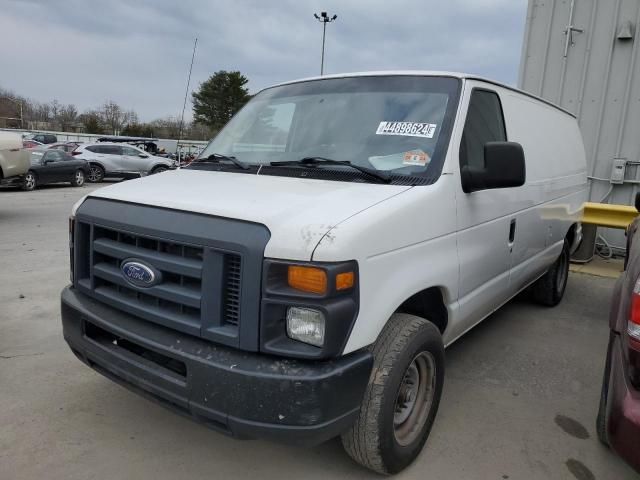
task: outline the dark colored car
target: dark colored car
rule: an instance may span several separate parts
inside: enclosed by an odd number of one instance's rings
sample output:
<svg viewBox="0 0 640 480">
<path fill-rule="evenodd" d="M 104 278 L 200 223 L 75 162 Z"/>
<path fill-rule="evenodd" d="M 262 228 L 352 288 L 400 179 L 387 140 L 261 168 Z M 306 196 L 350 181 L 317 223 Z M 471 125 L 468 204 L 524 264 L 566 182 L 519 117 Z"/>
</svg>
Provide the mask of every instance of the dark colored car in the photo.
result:
<svg viewBox="0 0 640 480">
<path fill-rule="evenodd" d="M 25 177 L 23 189 L 29 191 L 33 190 L 38 186 L 45 184 L 63 182 L 70 182 L 72 186 L 79 187 L 83 185 L 89 172 L 89 167 L 86 161 L 77 159 L 62 150 L 56 149 L 48 150 L 33 150 L 31 153 L 31 166 Z"/>
<path fill-rule="evenodd" d="M 639 217 L 629 227 L 627 233 L 627 257 L 625 263 L 625 269 L 615 285 L 610 314 L 610 334 L 597 422 L 597 431 L 599 439 L 617 453 L 640 473 L 640 236 L 638 232 L 640 225 Z M 640 193 L 636 198 L 636 209 L 640 209 Z"/>
<path fill-rule="evenodd" d="M 52 134 L 35 134 L 31 136 L 27 139 L 33 140 L 39 142 L 43 144 L 48 144 L 57 143 L 58 141 L 56 136 Z"/>
</svg>

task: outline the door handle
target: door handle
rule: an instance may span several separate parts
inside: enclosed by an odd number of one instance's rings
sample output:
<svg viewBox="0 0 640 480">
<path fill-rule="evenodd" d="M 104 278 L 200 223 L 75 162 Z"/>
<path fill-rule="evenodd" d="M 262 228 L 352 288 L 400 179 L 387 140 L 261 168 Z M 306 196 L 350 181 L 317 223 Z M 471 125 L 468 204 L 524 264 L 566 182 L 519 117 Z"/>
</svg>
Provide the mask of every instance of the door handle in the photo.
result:
<svg viewBox="0 0 640 480">
<path fill-rule="evenodd" d="M 509 233 L 509 244 L 511 245 L 514 243 L 516 227 L 516 219 L 511 219 Z"/>
</svg>

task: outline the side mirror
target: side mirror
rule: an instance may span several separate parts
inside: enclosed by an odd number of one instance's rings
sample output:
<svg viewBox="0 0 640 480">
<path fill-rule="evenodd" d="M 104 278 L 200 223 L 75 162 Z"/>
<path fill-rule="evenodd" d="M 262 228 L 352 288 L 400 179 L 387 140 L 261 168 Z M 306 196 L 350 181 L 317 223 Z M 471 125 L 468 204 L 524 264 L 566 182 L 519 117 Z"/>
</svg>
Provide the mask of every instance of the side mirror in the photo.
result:
<svg viewBox="0 0 640 480">
<path fill-rule="evenodd" d="M 484 145 L 484 168 L 464 166 L 461 171 L 462 188 L 465 193 L 488 189 L 507 188 L 521 186 L 525 183 L 526 173 L 525 160 L 523 148 L 519 143 L 511 142 L 489 142 Z"/>
</svg>

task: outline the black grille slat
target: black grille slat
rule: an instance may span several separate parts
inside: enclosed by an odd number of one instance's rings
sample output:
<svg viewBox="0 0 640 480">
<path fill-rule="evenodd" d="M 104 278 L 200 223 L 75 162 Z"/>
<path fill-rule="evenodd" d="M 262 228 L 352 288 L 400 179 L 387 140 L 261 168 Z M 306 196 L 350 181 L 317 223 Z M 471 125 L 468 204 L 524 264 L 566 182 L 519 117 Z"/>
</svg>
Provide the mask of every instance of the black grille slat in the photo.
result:
<svg viewBox="0 0 640 480">
<path fill-rule="evenodd" d="M 180 285 L 169 283 L 164 283 L 156 286 L 143 288 L 130 285 L 122 276 L 119 269 L 109 264 L 103 263 L 94 264 L 94 276 L 101 278 L 122 287 L 126 287 L 140 293 L 147 294 L 162 299 L 166 299 L 187 306 L 199 308 L 201 300 L 201 295 L 199 291 L 191 288 L 186 288 Z"/>
<path fill-rule="evenodd" d="M 233 254 L 226 254 L 224 259 L 225 279 L 223 303 L 223 320 L 225 324 L 238 325 L 240 316 L 240 300 L 241 256 Z"/>
<path fill-rule="evenodd" d="M 140 302 L 126 293 L 126 289 L 121 288 L 119 292 L 113 286 L 99 286 L 94 291 L 97 298 L 106 302 L 117 308 L 125 310 L 130 313 L 146 320 L 161 324 L 195 335 L 199 335 L 200 331 L 200 322 L 199 315 L 188 316 L 175 312 L 144 302 Z"/>
<path fill-rule="evenodd" d="M 159 269 L 168 271 L 176 274 L 189 276 L 193 278 L 201 278 L 202 274 L 202 262 L 191 258 L 184 258 L 151 249 L 137 247 L 122 243 L 106 238 L 99 238 L 93 241 L 94 251 L 121 260 L 128 258 L 137 258 L 151 263 Z"/>
</svg>

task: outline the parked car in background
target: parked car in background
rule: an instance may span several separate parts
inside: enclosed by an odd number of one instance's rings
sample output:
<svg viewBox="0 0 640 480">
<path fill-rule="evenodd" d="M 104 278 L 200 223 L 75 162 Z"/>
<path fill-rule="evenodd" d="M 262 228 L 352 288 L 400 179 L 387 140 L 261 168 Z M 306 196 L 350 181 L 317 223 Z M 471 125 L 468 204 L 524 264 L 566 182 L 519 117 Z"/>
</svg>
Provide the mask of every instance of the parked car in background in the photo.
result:
<svg viewBox="0 0 640 480">
<path fill-rule="evenodd" d="M 62 150 L 68 153 L 70 153 L 74 151 L 81 143 L 79 142 L 58 142 L 56 143 L 50 144 L 45 146 L 46 149 L 55 149 Z"/>
<path fill-rule="evenodd" d="M 49 150 L 31 150 L 30 155 L 30 167 L 25 176 L 23 185 L 23 189 L 29 191 L 33 190 L 38 186 L 51 183 L 69 182 L 72 186 L 79 187 L 83 185 L 89 173 L 89 167 L 86 161 L 79 159 L 73 157 L 67 153 L 58 149 L 53 149 Z"/>
<path fill-rule="evenodd" d="M 33 140 L 26 139 L 22 141 L 23 148 L 27 148 L 27 149 L 40 147 L 44 145 L 43 143 Z"/>
<path fill-rule="evenodd" d="M 31 134 L 26 136 L 25 139 L 28 140 L 33 140 L 41 143 L 42 144 L 50 144 L 58 142 L 57 138 L 55 135 L 51 134 L 35 133 L 37 134 Z"/>
<path fill-rule="evenodd" d="M 20 135 L 12 132 L 0 132 L 0 185 L 22 185 L 24 178 L 30 166 L 29 153 L 23 149 L 22 139 Z"/>
<path fill-rule="evenodd" d="M 625 269 L 615 284 L 609 321 L 610 331 L 600 402 L 596 425 L 599 439 L 622 457 L 640 473 L 640 231 L 640 217 L 629 226 L 627 233 L 627 255 Z M 635 199 L 636 209 L 640 210 L 640 193 Z"/>
<path fill-rule="evenodd" d="M 154 156 L 134 146 L 111 143 L 99 142 L 101 143 L 81 144 L 71 153 L 77 158 L 85 160 L 89 163 L 90 169 L 88 180 L 93 183 L 100 182 L 105 178 L 136 178 L 150 174 L 159 173 L 175 167 L 173 161 L 163 157 Z"/>
</svg>

